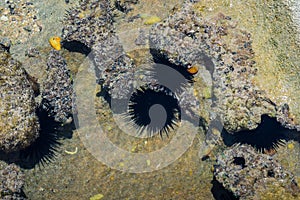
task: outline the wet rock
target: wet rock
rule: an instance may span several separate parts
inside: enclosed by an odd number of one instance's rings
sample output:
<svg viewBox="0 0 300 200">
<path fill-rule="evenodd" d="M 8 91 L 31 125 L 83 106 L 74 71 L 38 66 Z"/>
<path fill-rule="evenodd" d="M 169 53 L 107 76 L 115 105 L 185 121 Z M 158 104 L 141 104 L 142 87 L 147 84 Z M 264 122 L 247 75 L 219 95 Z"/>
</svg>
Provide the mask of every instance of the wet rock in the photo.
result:
<svg viewBox="0 0 300 200">
<path fill-rule="evenodd" d="M 0 46 L 8 51 L 10 49 L 11 45 L 11 40 L 9 38 L 5 37 L 1 37 L 0 40 Z"/>
<path fill-rule="evenodd" d="M 132 60 L 126 55 L 120 42 L 117 36 L 113 36 L 104 40 L 97 44 L 93 47 L 94 61 L 96 70 L 96 74 L 100 81 L 102 86 L 108 91 L 112 98 L 121 99 L 127 99 L 132 90 L 133 86 L 133 77 L 134 79 L 133 70 L 134 66 Z"/>
<path fill-rule="evenodd" d="M 253 58 L 254 54 L 251 45 L 251 34 L 246 31 L 237 28 L 235 23 L 231 21 L 231 17 L 219 14 L 214 17 L 208 18 L 204 17 L 193 8 L 193 3 L 186 3 L 184 6 L 176 11 L 163 22 L 153 26 L 150 35 L 149 40 L 151 51 L 155 59 L 162 60 L 182 68 L 187 69 L 192 66 L 205 66 L 208 71 L 210 71 L 213 79 L 214 111 L 219 115 L 224 126 L 231 133 L 243 130 L 251 129 L 255 129 L 261 121 L 261 114 L 275 115 L 275 107 L 270 100 L 266 98 L 264 92 L 259 90 L 256 86 L 252 84 L 252 80 L 257 72 Z M 208 63 L 214 63 L 209 66 Z"/>
<path fill-rule="evenodd" d="M 295 130 L 300 131 L 300 125 L 296 122 L 295 117 L 296 116 L 292 116 L 294 115 L 290 113 L 290 109 L 288 104 L 284 104 L 282 105 L 277 107 L 277 121 L 281 123 L 285 128 L 292 129 L 297 129 Z"/>
<path fill-rule="evenodd" d="M 34 92 L 26 72 L 22 67 L 20 63 L 11 58 L 8 52 L 0 48 L 0 114 L 1 118 L 0 125 L 0 149 L 6 152 L 16 151 L 24 148 L 30 145 L 39 135 L 39 123 L 35 112 L 36 108 L 34 97 Z"/>
<path fill-rule="evenodd" d="M 0 171 L 0 183 L 1 181 L 0 188 L 0 195 L 1 199 L 14 200 L 20 200 L 27 199 L 24 195 L 23 189 L 24 185 L 24 181 L 25 177 L 23 173 L 20 169 L 19 167 L 14 164 L 10 164 Z"/>
<path fill-rule="evenodd" d="M 9 1 L 1 1 L 0 6 L 3 2 L 3 7 L 1 10 L 0 20 L 1 24 L 1 30 L 0 37 L 9 37 L 13 44 L 19 43 L 23 43 L 27 41 L 35 35 L 41 31 L 41 27 L 39 19 L 37 19 L 37 11 L 35 5 L 31 4 L 24 0 L 13 0 Z"/>
<path fill-rule="evenodd" d="M 78 7 L 76 7 L 67 11 L 64 21 L 64 26 L 62 31 L 62 35 L 64 42 L 69 42 L 76 41 L 81 43 L 85 45 L 90 48 L 95 44 L 110 35 L 113 29 L 112 24 L 113 17 L 111 11 L 111 5 L 110 1 L 86 0 L 81 0 Z"/>
<path fill-rule="evenodd" d="M 127 13 L 133 9 L 132 6 L 132 4 L 137 4 L 139 0 L 115 0 L 115 7 L 122 12 Z"/>
<path fill-rule="evenodd" d="M 217 156 L 217 164 L 214 173 L 216 180 L 220 182 L 226 189 L 230 190 L 233 194 L 241 199 L 246 199 L 253 198 L 255 195 L 260 200 L 259 196 L 263 191 L 272 193 L 272 190 L 284 190 L 286 194 L 290 193 L 294 195 L 299 195 L 299 189 L 292 173 L 282 168 L 279 162 L 273 159 L 271 156 L 257 152 L 254 148 L 249 145 L 236 145 L 226 150 Z M 267 188 L 271 183 L 274 188 Z"/>
<path fill-rule="evenodd" d="M 66 123 L 72 114 L 72 99 L 73 95 L 72 80 L 70 75 L 70 71 L 68 70 L 66 62 L 62 56 L 61 56 L 59 51 L 52 50 L 48 58 L 47 65 L 47 76 L 43 84 L 42 93 L 42 102 L 41 104 L 42 108 L 48 112 L 49 116 L 53 117 L 56 122 Z"/>
</svg>

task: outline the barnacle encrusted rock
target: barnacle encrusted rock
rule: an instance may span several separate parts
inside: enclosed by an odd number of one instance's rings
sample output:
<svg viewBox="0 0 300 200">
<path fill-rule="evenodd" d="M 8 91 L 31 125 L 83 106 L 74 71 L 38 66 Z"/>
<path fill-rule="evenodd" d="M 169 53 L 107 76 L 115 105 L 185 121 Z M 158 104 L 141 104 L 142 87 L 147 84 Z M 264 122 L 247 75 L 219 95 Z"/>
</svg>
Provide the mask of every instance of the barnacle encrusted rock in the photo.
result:
<svg viewBox="0 0 300 200">
<path fill-rule="evenodd" d="M 288 171 L 283 169 L 279 162 L 275 160 L 270 156 L 265 154 L 259 153 L 252 147 L 249 145 L 236 145 L 226 150 L 217 156 L 217 164 L 215 168 L 214 174 L 217 180 L 227 189 L 233 192 L 233 194 L 241 199 L 251 199 L 261 193 L 261 190 L 270 190 L 266 185 L 271 184 L 274 186 L 273 190 L 283 189 L 286 193 L 290 193 L 294 195 L 299 195 L 299 189 L 292 173 Z M 260 199 L 259 197 L 256 199 Z"/>
<path fill-rule="evenodd" d="M 149 39 L 151 51 L 156 59 L 164 60 L 179 67 L 188 68 L 192 66 L 205 66 L 207 70 L 211 72 L 213 83 L 213 90 L 215 99 L 214 104 L 214 110 L 220 117 L 227 131 L 232 132 L 248 129 L 255 129 L 261 121 L 261 114 L 275 115 L 276 111 L 275 106 L 269 99 L 265 98 L 263 91 L 259 91 L 256 86 L 252 84 L 252 78 L 256 75 L 257 71 L 253 58 L 254 53 L 251 47 L 251 34 L 238 28 L 229 16 L 221 14 L 211 18 L 206 18 L 194 10 L 192 3 L 185 3 L 183 7 L 169 16 L 166 20 L 153 26 L 150 35 Z"/>
<path fill-rule="evenodd" d="M 277 116 L 276 114 L 277 121 L 281 123 L 285 128 L 292 129 L 297 129 L 295 130 L 300 131 L 300 127 L 299 123 L 298 123 L 294 120 L 294 116 L 290 113 L 290 109 L 288 104 L 286 103 L 280 106 L 277 106 Z"/>
<path fill-rule="evenodd" d="M 27 74 L 19 62 L 11 58 L 10 54 L 3 49 L 0 44 L 0 116 L 0 150 L 7 152 L 17 151 L 30 145 L 39 135 L 39 123 L 35 112 L 36 106 L 34 98 L 34 92 L 28 79 Z"/>
<path fill-rule="evenodd" d="M 72 114 L 72 101 L 73 93 L 72 80 L 70 74 L 70 72 L 64 59 L 60 54 L 60 51 L 52 50 L 49 55 L 47 63 L 47 75 L 46 79 L 43 84 L 42 99 L 42 108 L 48 112 L 49 116 L 53 117 L 55 121 L 65 123 Z"/>
<path fill-rule="evenodd" d="M 26 199 L 23 192 L 24 182 L 25 177 L 23 173 L 20 169 L 19 167 L 14 164 L 10 164 L 0 171 L 0 195 L 1 199 L 20 200 Z"/>
<path fill-rule="evenodd" d="M 120 42 L 117 36 L 113 35 L 112 36 L 100 42 L 93 47 L 94 61 L 95 65 L 96 73 L 102 85 L 110 94 L 112 98 L 119 99 L 127 99 L 129 94 L 131 94 L 133 86 L 133 77 L 134 79 L 133 71 L 134 65 L 131 59 L 126 55 Z"/>
<path fill-rule="evenodd" d="M 105 0 L 101 1 L 97 0 L 81 0 L 78 7 L 73 8 L 67 11 L 64 21 L 64 26 L 62 31 L 62 35 L 64 42 L 79 42 L 85 44 L 89 49 L 95 44 L 110 35 L 113 30 L 112 19 L 113 18 L 111 10 L 111 4 L 109 0 Z"/>
</svg>

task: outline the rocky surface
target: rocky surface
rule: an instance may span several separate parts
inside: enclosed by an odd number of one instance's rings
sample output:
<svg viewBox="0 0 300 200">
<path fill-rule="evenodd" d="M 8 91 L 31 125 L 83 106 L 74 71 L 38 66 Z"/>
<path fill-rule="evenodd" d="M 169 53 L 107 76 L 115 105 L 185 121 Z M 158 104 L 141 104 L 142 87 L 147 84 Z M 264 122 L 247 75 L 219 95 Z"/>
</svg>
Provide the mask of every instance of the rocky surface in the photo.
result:
<svg viewBox="0 0 300 200">
<path fill-rule="evenodd" d="M 43 109 L 47 112 L 49 116 L 53 117 L 56 122 L 66 123 L 72 114 L 72 107 L 73 89 L 72 80 L 70 76 L 70 72 L 67 66 L 65 59 L 61 56 L 59 51 L 52 50 L 49 55 L 47 63 L 47 75 L 46 79 L 43 84 L 42 93 L 42 100 L 41 105 Z"/>
<path fill-rule="evenodd" d="M 153 26 L 150 35 L 150 46 L 154 56 L 159 59 L 163 59 L 170 63 L 182 68 L 188 68 L 194 66 L 204 67 L 212 73 L 213 85 L 215 111 L 220 117 L 227 131 L 234 133 L 238 131 L 256 128 L 260 122 L 260 115 L 265 114 L 274 115 L 276 111 L 272 102 L 264 96 L 264 92 L 259 90 L 252 82 L 252 78 L 256 75 L 257 71 L 253 58 L 254 52 L 251 46 L 251 34 L 246 31 L 239 29 L 229 16 L 223 14 L 219 14 L 211 18 L 202 17 L 200 13 L 193 9 L 193 4 L 187 3 L 185 5 L 163 22 Z"/>
<path fill-rule="evenodd" d="M 35 112 L 36 108 L 34 97 L 34 92 L 31 84 L 28 79 L 28 75 L 19 62 L 11 58 L 10 54 L 0 47 L 0 94 L 1 98 L 0 103 L 0 113 L 1 117 L 0 126 L 0 149 L 6 152 L 16 151 L 24 148 L 30 145 L 39 135 L 39 123 Z"/>
<path fill-rule="evenodd" d="M 63 23 L 64 24 L 63 37 L 65 44 L 75 41 L 79 41 L 96 52 L 95 60 L 97 64 L 99 80 L 103 79 L 102 85 L 110 90 L 115 98 L 124 97 L 129 93 L 123 86 L 132 86 L 128 82 L 132 74 L 131 67 L 143 71 L 137 63 L 138 57 L 130 57 L 134 53 L 147 51 L 146 57 L 151 57 L 147 48 L 149 31 L 144 23 L 146 19 L 140 16 L 159 16 L 163 21 L 153 26 L 150 35 L 151 46 L 156 48 L 151 53 L 157 60 L 162 59 L 171 63 L 185 71 L 190 67 L 198 66 L 199 72 L 194 78 L 194 83 L 186 86 L 190 89 L 178 96 L 182 103 L 187 103 L 184 110 L 192 109 L 192 113 L 200 113 L 195 109 L 197 100 L 201 99 L 201 108 L 200 115 L 210 113 L 213 119 L 216 113 L 221 115 L 227 129 L 233 132 L 244 129 L 254 129 L 260 122 L 260 114 L 267 114 L 277 117 L 278 122 L 291 129 L 298 129 L 299 125 L 297 90 L 298 69 L 292 56 L 298 51 L 286 53 L 283 47 L 294 48 L 294 44 L 282 43 L 285 37 L 277 37 L 276 33 L 282 32 L 284 36 L 288 36 L 288 23 L 276 24 L 282 20 L 284 7 L 277 5 L 278 1 L 270 1 L 262 5 L 255 1 L 249 1 L 245 4 L 237 1 L 215 1 L 204 0 L 194 4 L 188 3 L 188 8 L 181 8 L 181 3 L 171 9 L 178 1 L 165 1 L 164 6 L 160 1 L 124 1 L 100 2 L 93 0 L 83 0 L 66 14 L 64 23 L 61 18 L 65 5 L 64 1 L 53 0 L 53 1 L 39 3 L 39 16 L 43 16 L 43 30 L 47 30 L 32 41 L 44 56 L 49 54 L 48 38 L 54 34 L 59 35 Z M 31 199 L 76 198 L 86 199 L 101 192 L 106 198 L 115 199 L 122 197 L 126 198 L 165 199 L 167 193 L 167 198 L 212 198 L 210 193 L 212 174 L 208 171 L 214 161 L 202 162 L 196 155 L 199 149 L 203 147 L 203 138 L 199 138 L 200 143 L 193 147 L 174 164 L 166 169 L 149 174 L 126 174 L 108 168 L 95 160 L 84 147 L 75 131 L 72 140 L 65 140 L 54 165 L 50 164 L 40 171 L 35 169 L 26 171 L 28 184 L 27 191 Z M 30 71 L 38 77 L 41 84 L 47 79 L 41 94 L 52 103 L 43 104 L 58 121 L 65 121 L 70 112 L 70 107 L 68 93 L 61 93 L 60 88 L 68 87 L 70 79 L 63 56 L 70 65 L 68 57 L 73 57 L 75 69 L 81 62 L 76 55 L 64 49 L 58 53 L 51 52 L 47 71 L 40 67 L 47 66 L 45 57 L 39 57 L 33 50 L 27 53 L 31 60 L 40 63 Z M 279 168 L 280 164 L 273 159 L 267 160 L 265 155 L 256 152 L 249 146 L 237 150 L 246 152 L 247 156 L 263 160 L 269 168 L 275 169 L 274 178 L 264 174 L 260 174 L 256 185 L 267 186 L 260 189 L 249 187 L 255 197 L 263 199 L 263 194 L 274 194 L 278 200 L 285 194 L 289 199 L 297 198 L 295 186 L 292 180 L 281 176 L 284 174 L 293 175 L 287 171 Z M 115 126 L 108 105 L 102 102 L 97 111 L 100 116 L 101 126 L 106 129 L 115 137 L 122 135 L 121 131 Z M 158 137 L 152 140 L 127 142 L 125 147 L 134 152 L 139 152 L 164 146 L 166 141 Z M 242 170 L 241 164 L 233 166 L 226 158 L 220 157 L 220 162 L 224 161 L 231 170 L 229 176 Z M 117 18 L 111 18 L 115 13 L 109 9 L 115 6 L 123 13 Z M 227 187 L 244 196 L 242 186 Z M 145 51 L 132 46 L 137 38 L 131 31 L 141 33 L 136 43 Z M 297 148 L 291 154 L 288 164 L 294 165 Z M 210 106 L 204 103 L 210 101 L 215 100 L 214 112 L 210 112 Z M 250 168 L 245 167 L 256 175 L 260 173 L 254 168 Z M 264 30 L 272 30 L 275 23 L 278 27 L 270 34 Z M 213 81 L 213 93 L 207 82 Z M 287 186 L 277 184 L 282 179 Z M 164 22 L 164 17 L 168 15 L 170 10 L 171 15 Z M 239 178 L 233 177 L 242 182 L 244 173 Z M 262 169 L 259 162 L 255 163 L 258 169 Z M 291 69 L 294 73 L 288 73 L 285 69 Z M 148 82 L 148 76 L 140 82 Z M 226 168 L 220 163 L 219 170 Z M 287 77 L 294 76 L 295 80 L 287 79 Z M 76 4 L 75 0 L 67 5 Z M 114 20 L 119 20 L 114 24 L 110 23 Z M 74 155 L 70 150 L 76 149 Z M 29 69 L 31 64 L 25 63 Z M 197 137 L 205 135 L 201 132 Z M 275 187 L 271 183 L 275 179 Z M 53 71 L 48 67 L 53 65 Z M 62 70 L 56 67 L 62 65 Z M 235 155 L 241 155 L 234 150 Z M 128 185 L 137 185 L 129 188 Z M 16 47 L 13 40 L 12 46 Z M 165 5 L 168 9 L 163 9 Z M 59 72 L 57 77 L 55 72 Z M 226 183 L 231 184 L 230 180 Z"/>
<path fill-rule="evenodd" d="M 4 200 L 23 200 L 27 199 L 24 195 L 23 189 L 25 182 L 25 176 L 24 174 L 18 166 L 14 164 L 11 164 L 0 170 L 0 183 L 1 181 L 0 190 L 0 198 Z"/>
<path fill-rule="evenodd" d="M 260 192 L 264 191 L 265 193 L 269 193 L 270 197 L 276 193 L 276 190 L 283 190 L 283 196 L 296 198 L 299 194 L 300 191 L 294 176 L 291 172 L 285 170 L 278 161 L 265 154 L 259 153 L 252 147 L 248 145 L 236 145 L 228 149 L 217 155 L 217 164 L 215 168 L 214 174 L 217 180 L 227 189 L 233 192 L 235 196 L 239 197 L 241 199 L 247 199 L 256 198 L 261 199 Z M 270 187 L 272 183 L 273 187 Z M 269 186 L 268 188 L 263 188 Z"/>
<path fill-rule="evenodd" d="M 291 9 L 292 13 L 292 18 L 297 28 L 298 32 L 298 42 L 300 42 L 300 2 L 296 0 L 287 0 L 286 2 L 290 9 Z"/>
<path fill-rule="evenodd" d="M 133 87 L 134 69 L 134 65 L 132 60 L 126 55 L 118 37 L 114 35 L 110 37 L 105 39 L 92 47 L 92 52 L 94 55 L 93 62 L 94 60 L 95 66 L 96 76 L 98 77 L 104 89 L 108 91 L 112 98 L 119 99 L 127 99 L 129 94 L 132 92 Z"/>
<path fill-rule="evenodd" d="M 37 11 L 33 3 L 28 1 L 22 0 L 10 0 L 6 1 L 0 1 L 0 21 L 1 25 L 0 36 L 4 38 L 6 37 L 10 39 L 13 44 L 22 43 L 27 41 L 42 30 L 42 27 L 40 21 L 37 16 Z"/>
<path fill-rule="evenodd" d="M 69 10 L 66 14 L 64 21 L 64 26 L 62 32 L 62 36 L 65 42 L 77 41 L 85 45 L 90 48 L 95 44 L 110 35 L 113 30 L 112 23 L 112 18 L 111 5 L 110 1 L 85 0 L 79 1 L 79 6 Z"/>
</svg>

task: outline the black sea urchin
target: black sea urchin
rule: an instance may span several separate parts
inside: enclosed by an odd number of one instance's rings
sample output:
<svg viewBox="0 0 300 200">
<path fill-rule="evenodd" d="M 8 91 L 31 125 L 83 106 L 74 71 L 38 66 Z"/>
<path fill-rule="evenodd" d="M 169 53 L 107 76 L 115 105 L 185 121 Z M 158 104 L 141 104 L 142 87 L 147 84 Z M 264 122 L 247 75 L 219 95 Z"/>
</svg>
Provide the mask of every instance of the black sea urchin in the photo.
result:
<svg viewBox="0 0 300 200">
<path fill-rule="evenodd" d="M 168 135 L 169 130 L 174 128 L 174 126 L 180 119 L 181 115 L 179 106 L 178 101 L 173 93 L 167 88 L 163 86 L 159 85 L 148 85 L 142 87 L 134 92 L 130 98 L 129 107 L 129 117 L 134 123 L 138 130 L 138 134 L 142 134 L 145 128 L 151 137 L 154 133 L 159 132 L 161 136 L 164 131 Z"/>
<path fill-rule="evenodd" d="M 57 122 L 55 122 L 53 118 L 48 116 L 48 115 L 44 110 L 40 109 L 36 112 L 39 118 L 40 124 L 40 133 L 39 137 L 35 140 L 33 144 L 23 150 L 20 151 L 20 166 L 24 168 L 32 168 L 38 164 L 43 166 L 46 164 L 51 162 L 55 157 L 56 153 L 58 149 L 61 144 L 59 141 L 59 137 L 57 133 L 57 127 L 61 125 Z"/>
<path fill-rule="evenodd" d="M 284 145 L 286 139 L 287 140 L 288 140 L 287 133 L 291 131 L 281 126 L 282 125 L 278 122 L 277 122 L 275 118 L 272 118 L 266 115 L 262 115 L 261 119 L 261 123 L 256 129 L 248 131 L 241 131 L 232 135 L 223 131 L 223 136 L 224 142 L 230 145 L 234 143 L 248 144 L 254 147 L 259 151 L 265 151 L 276 150 L 279 146 Z"/>
</svg>

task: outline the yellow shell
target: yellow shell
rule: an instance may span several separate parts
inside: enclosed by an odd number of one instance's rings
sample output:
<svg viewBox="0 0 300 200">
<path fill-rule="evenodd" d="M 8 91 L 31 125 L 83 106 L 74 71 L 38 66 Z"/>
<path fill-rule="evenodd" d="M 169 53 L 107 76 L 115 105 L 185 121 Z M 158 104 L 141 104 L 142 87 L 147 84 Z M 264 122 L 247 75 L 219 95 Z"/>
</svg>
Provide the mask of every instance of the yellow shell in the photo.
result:
<svg viewBox="0 0 300 200">
<path fill-rule="evenodd" d="M 287 145 L 288 149 L 294 149 L 294 144 L 292 143 L 290 143 Z"/>
<path fill-rule="evenodd" d="M 57 36 L 53 36 L 55 37 L 51 37 L 49 40 L 50 45 L 56 50 L 61 50 L 61 45 L 60 41 L 61 43 L 61 38 Z"/>
<path fill-rule="evenodd" d="M 97 194 L 92 197 L 90 197 L 90 200 L 99 200 L 103 198 L 105 196 L 102 194 Z"/>
<path fill-rule="evenodd" d="M 161 21 L 161 18 L 160 18 L 156 16 L 149 16 L 151 17 L 147 17 L 144 22 L 145 25 L 151 25 L 157 23 Z"/>
<path fill-rule="evenodd" d="M 198 67 L 197 66 L 193 66 L 189 68 L 188 67 L 187 72 L 193 75 L 197 73 L 198 71 Z"/>
</svg>

